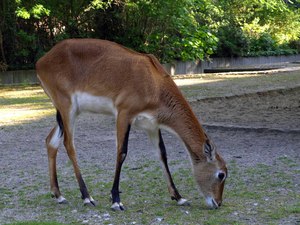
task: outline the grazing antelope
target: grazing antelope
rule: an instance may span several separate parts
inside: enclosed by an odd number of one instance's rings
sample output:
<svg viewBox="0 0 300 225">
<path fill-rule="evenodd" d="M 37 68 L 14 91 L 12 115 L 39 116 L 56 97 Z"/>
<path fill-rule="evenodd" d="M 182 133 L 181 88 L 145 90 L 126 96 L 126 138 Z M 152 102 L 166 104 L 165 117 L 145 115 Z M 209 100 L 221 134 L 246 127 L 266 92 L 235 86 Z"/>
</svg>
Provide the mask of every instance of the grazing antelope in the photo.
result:
<svg viewBox="0 0 300 225">
<path fill-rule="evenodd" d="M 58 203 L 65 203 L 66 199 L 61 194 L 57 180 L 56 163 L 56 158 L 60 141 L 63 137 L 66 150 L 74 168 L 75 173 L 85 205 L 95 205 L 95 201 L 90 195 L 83 179 L 77 162 L 74 141 L 74 125 L 76 117 L 82 112 L 86 111 L 113 115 L 116 119 L 117 156 L 114 180 L 111 192 L 113 210 L 125 210 L 120 200 L 119 187 L 121 168 L 127 154 L 127 149 L 130 130 L 132 125 L 147 131 L 152 142 L 159 151 L 171 199 L 176 200 L 179 205 L 185 205 L 189 203 L 179 193 L 175 186 L 168 167 L 166 150 L 161 133 L 161 128 L 176 134 L 185 145 L 190 157 L 195 179 L 209 206 L 217 209 L 221 204 L 224 185 L 227 174 L 227 169 L 224 161 L 216 151 L 214 146 L 202 128 L 187 102 L 170 76 L 163 68 L 156 58 L 152 55 L 141 54 L 109 41 L 90 39 L 72 39 L 60 42 L 36 63 L 36 69 L 41 85 L 46 93 L 50 97 L 57 112 L 57 124 L 51 131 L 46 139 L 47 150 L 48 154 L 51 190 Z"/>
</svg>

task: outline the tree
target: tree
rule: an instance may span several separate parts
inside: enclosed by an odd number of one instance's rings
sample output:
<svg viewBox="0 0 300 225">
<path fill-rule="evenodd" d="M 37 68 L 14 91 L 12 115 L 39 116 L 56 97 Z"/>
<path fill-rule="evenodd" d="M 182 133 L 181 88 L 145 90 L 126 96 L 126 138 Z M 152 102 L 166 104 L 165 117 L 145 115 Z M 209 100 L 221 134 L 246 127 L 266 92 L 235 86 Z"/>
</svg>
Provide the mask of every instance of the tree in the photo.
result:
<svg viewBox="0 0 300 225">
<path fill-rule="evenodd" d="M 216 38 L 209 31 L 208 26 L 199 24 L 196 18 L 196 14 L 192 13 L 195 9 L 195 2 L 190 0 L 167 0 L 163 1 L 157 0 L 125 0 L 111 8 L 108 8 L 105 14 L 101 14 L 96 18 L 98 19 L 96 24 L 100 24 L 95 31 L 98 35 L 118 42 L 142 52 L 153 53 L 162 61 L 165 62 L 175 59 L 189 60 L 196 59 L 202 59 L 212 53 L 216 45 Z M 198 0 L 197 3 L 201 3 L 205 4 L 206 1 L 202 1 Z M 105 30 L 105 34 L 102 32 Z"/>
<path fill-rule="evenodd" d="M 6 36 L 3 34 L 9 34 L 13 36 L 14 30 L 13 26 L 8 26 L 8 24 L 10 24 L 14 25 L 15 23 L 15 18 L 13 15 L 13 11 L 15 8 L 14 4 L 10 4 L 8 0 L 2 0 L 0 7 L 0 71 L 5 71 L 7 68 L 7 60 L 5 48 L 6 46 L 8 47 L 12 46 L 10 44 L 4 45 L 4 43 L 8 43 L 6 41 Z"/>
<path fill-rule="evenodd" d="M 292 1 L 274 0 L 247 0 L 243 1 L 235 0 L 219 0 L 219 7 L 222 12 L 217 20 L 220 24 L 216 31 L 218 38 L 219 36 L 218 55 L 229 54 L 233 56 L 239 55 L 242 56 L 278 54 L 287 53 L 290 51 L 288 44 L 292 41 L 299 40 L 300 32 L 300 18 L 299 10 L 293 6 Z"/>
<path fill-rule="evenodd" d="M 10 69 L 34 68 L 34 62 L 59 41 L 68 38 L 78 38 L 89 37 L 106 39 L 114 41 L 141 52 L 154 54 L 163 62 L 169 62 L 173 60 L 188 60 L 203 59 L 213 54 L 219 56 L 243 56 L 289 54 L 294 53 L 300 50 L 300 21 L 299 0 L 199 0 L 63 0 L 2 0 L 0 7 L 0 61 L 8 64 Z"/>
<path fill-rule="evenodd" d="M 108 6 L 113 0 L 104 1 L 96 0 L 73 0 L 69 1 L 51 0 L 17 0 L 11 1 L 5 0 L 10 7 L 14 6 L 14 10 L 8 14 L 10 15 L 14 15 L 15 21 L 11 24 L 15 25 L 14 33 L 6 35 L 7 39 L 15 40 L 16 41 L 10 44 L 12 45 L 9 49 L 9 41 L 5 42 L 5 49 L 14 52 L 13 57 L 8 57 L 8 62 L 11 69 L 16 68 L 32 68 L 36 60 L 42 56 L 47 50 L 57 42 L 65 38 L 86 37 L 91 36 L 91 25 L 93 20 L 91 15 L 100 8 Z M 11 56 L 10 51 L 6 55 Z"/>
</svg>

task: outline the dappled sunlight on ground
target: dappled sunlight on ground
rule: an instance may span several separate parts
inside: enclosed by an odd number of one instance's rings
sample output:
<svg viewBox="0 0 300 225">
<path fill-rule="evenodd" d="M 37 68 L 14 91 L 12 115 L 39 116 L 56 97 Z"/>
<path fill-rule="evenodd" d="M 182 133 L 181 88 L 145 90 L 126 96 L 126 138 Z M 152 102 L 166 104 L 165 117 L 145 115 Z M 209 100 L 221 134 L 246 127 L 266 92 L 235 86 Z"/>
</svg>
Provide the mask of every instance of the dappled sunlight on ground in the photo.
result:
<svg viewBox="0 0 300 225">
<path fill-rule="evenodd" d="M 1 87 L 0 92 L 0 98 L 17 98 L 32 97 L 44 93 L 44 91 L 38 86 L 17 86 L 15 87 Z"/>
<path fill-rule="evenodd" d="M 265 73 L 235 74 L 229 74 L 231 73 L 223 74 L 203 74 L 199 75 L 183 76 L 187 79 L 175 79 L 176 84 L 180 87 L 183 93 L 188 100 L 191 101 L 208 98 L 217 97 L 232 96 L 241 95 L 247 93 L 255 93 L 264 91 L 294 88 L 300 86 L 300 71 L 291 71 L 293 72 L 277 73 Z"/>
<path fill-rule="evenodd" d="M 176 83 L 181 89 L 186 98 L 190 101 L 214 97 L 229 96 L 238 95 L 246 93 L 254 93 L 262 91 L 293 88 L 300 86 L 300 71 L 294 71 L 294 72 L 263 74 L 252 73 L 246 74 L 204 74 L 183 76 L 184 79 L 178 76 L 174 79 Z M 36 121 L 55 114 L 55 110 L 50 100 L 43 90 L 40 86 L 19 86 L 15 87 L 0 87 L 0 126 L 8 126 Z"/>
<path fill-rule="evenodd" d="M 191 79 L 178 79 L 174 80 L 177 85 L 180 86 L 185 86 L 198 84 L 209 83 L 221 81 L 224 79 L 215 79 L 211 80 L 200 78 L 193 78 Z"/>
<path fill-rule="evenodd" d="M 0 126 L 10 126 L 25 123 L 42 119 L 42 118 L 54 115 L 55 111 L 48 97 L 44 93 L 40 87 L 32 86 L 27 87 L 4 87 L 0 88 Z"/>
<path fill-rule="evenodd" d="M 261 79 L 271 81 L 277 77 L 278 77 L 279 80 L 283 76 L 287 76 L 291 78 L 300 76 L 300 71 L 292 71 L 294 72 L 286 73 L 251 73 L 247 74 L 243 73 L 240 74 L 236 73 L 219 73 L 211 74 L 187 75 L 183 76 L 183 78 L 180 78 L 180 76 L 176 76 L 175 83 L 179 86 L 185 86 L 201 84 L 207 84 L 219 82 L 225 82 L 229 80 L 242 80 L 240 81 L 246 80 L 250 81 L 252 80 L 256 81 L 256 79 Z"/>
<path fill-rule="evenodd" d="M 2 109 L 0 107 L 0 126 L 8 126 L 20 124 L 25 123 L 32 121 L 39 120 L 45 117 L 51 116 L 55 114 L 55 112 L 54 108 L 50 109 L 42 109 L 22 108 L 8 107 L 10 108 Z"/>
</svg>

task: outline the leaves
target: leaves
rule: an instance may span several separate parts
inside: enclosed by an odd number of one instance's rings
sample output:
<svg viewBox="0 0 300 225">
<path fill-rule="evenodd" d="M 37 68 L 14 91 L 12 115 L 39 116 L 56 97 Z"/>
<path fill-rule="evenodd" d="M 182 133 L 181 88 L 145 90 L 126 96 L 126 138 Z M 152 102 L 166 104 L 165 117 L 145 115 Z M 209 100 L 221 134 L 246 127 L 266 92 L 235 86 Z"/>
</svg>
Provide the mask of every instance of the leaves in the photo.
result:
<svg viewBox="0 0 300 225">
<path fill-rule="evenodd" d="M 38 19 L 42 19 L 40 18 L 45 15 L 45 16 L 49 16 L 50 14 L 50 10 L 45 8 L 42 4 L 36 4 L 36 5 L 32 7 L 31 11 L 31 15 L 32 14 L 34 18 Z"/>
<path fill-rule="evenodd" d="M 30 13 L 24 8 L 26 7 L 18 7 L 16 10 L 16 16 L 24 19 L 29 19 L 30 17 Z"/>
<path fill-rule="evenodd" d="M 224 0 L 220 0 L 219 9 L 224 12 L 219 16 L 220 26 L 216 28 L 216 32 L 219 39 L 217 55 L 221 56 L 225 55 L 230 56 L 246 56 L 269 55 L 277 55 L 291 53 L 296 53 L 287 45 L 298 39 L 299 41 L 300 31 L 300 22 L 299 5 L 294 5 L 294 1 L 272 0 L 244 0 L 246 1 L 232 0 L 228 1 Z"/>
<path fill-rule="evenodd" d="M 151 0 L 144 0 L 136 1 L 128 0 L 123 10 L 127 19 L 124 27 L 126 31 L 124 31 L 128 36 L 129 41 L 123 39 L 121 42 L 126 45 L 147 53 L 154 53 L 163 62 L 168 62 L 171 60 L 178 59 L 185 60 L 202 59 L 212 53 L 215 48 L 216 50 L 216 37 L 208 31 L 208 27 L 200 24 L 197 20 L 200 16 L 194 12 L 197 12 L 196 1 L 192 0 L 172 0 L 165 1 Z M 135 44 L 138 46 L 131 45 L 131 40 L 136 37 L 141 37 L 140 42 Z M 206 1 L 197 0 L 198 3 L 206 4 Z"/>
<path fill-rule="evenodd" d="M 151 53 L 157 56 L 161 62 L 169 62 L 173 60 L 194 60 L 205 59 L 211 55 L 224 56 L 249 56 L 262 55 L 293 54 L 299 52 L 300 22 L 300 4 L 299 0 L 199 0 L 74 0 L 70 1 L 62 0 L 2 0 L 3 3 L 0 8 L 0 31 L 3 37 L 3 56 L 11 68 L 33 67 L 34 62 L 57 42 L 67 38 L 79 38 L 88 37 L 106 39 L 114 41 L 141 52 Z M 26 35 L 20 34 L 22 30 Z"/>
</svg>

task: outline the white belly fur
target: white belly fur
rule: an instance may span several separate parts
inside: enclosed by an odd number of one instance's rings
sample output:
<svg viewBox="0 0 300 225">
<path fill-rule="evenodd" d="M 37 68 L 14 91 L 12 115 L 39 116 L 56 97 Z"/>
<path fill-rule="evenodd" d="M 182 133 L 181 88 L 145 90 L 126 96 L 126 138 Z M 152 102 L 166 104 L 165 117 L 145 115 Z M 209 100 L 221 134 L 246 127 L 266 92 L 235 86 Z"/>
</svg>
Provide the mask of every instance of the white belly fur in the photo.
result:
<svg viewBox="0 0 300 225">
<path fill-rule="evenodd" d="M 91 112 L 96 113 L 113 115 L 117 116 L 117 110 L 114 105 L 112 100 L 110 98 L 106 97 L 96 96 L 83 92 L 76 92 L 72 97 L 72 104 L 76 104 L 76 108 L 81 112 Z"/>
<path fill-rule="evenodd" d="M 77 92 L 73 94 L 72 99 L 72 103 L 76 105 L 72 106 L 76 108 L 79 110 L 79 113 L 84 112 L 90 112 L 104 114 L 112 115 L 116 117 L 117 117 L 118 113 L 118 112 L 111 98 L 99 96 L 95 96 L 85 92 Z M 139 129 L 145 130 L 148 131 L 153 131 L 158 129 L 158 125 L 157 121 L 154 116 L 148 113 L 142 112 L 141 112 L 133 118 L 132 122 L 132 126 L 133 125 Z"/>
</svg>

